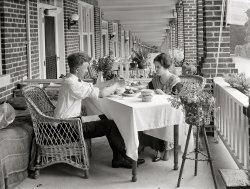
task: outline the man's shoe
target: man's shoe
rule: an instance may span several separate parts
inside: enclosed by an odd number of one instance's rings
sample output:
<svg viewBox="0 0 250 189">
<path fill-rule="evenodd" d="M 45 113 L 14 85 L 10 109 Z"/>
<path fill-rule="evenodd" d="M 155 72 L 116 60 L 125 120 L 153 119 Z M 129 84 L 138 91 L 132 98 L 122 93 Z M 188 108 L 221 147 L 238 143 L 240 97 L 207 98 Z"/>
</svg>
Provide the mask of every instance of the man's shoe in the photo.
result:
<svg viewBox="0 0 250 189">
<path fill-rule="evenodd" d="M 137 161 L 137 165 L 139 165 L 145 163 L 145 159 L 138 159 Z"/>
<path fill-rule="evenodd" d="M 126 168 L 130 168 L 128 169 L 132 168 L 132 160 L 130 159 L 124 159 L 122 160 L 112 160 L 112 168 L 121 168 L 119 167 Z M 143 159 L 138 159 L 137 161 L 137 165 L 139 165 L 145 163 L 145 160 Z"/>
<path fill-rule="evenodd" d="M 124 159 L 120 160 L 112 160 L 112 168 L 121 168 L 119 167 L 131 169 L 132 168 L 132 164 L 131 161 L 125 160 L 127 159 Z"/>
</svg>

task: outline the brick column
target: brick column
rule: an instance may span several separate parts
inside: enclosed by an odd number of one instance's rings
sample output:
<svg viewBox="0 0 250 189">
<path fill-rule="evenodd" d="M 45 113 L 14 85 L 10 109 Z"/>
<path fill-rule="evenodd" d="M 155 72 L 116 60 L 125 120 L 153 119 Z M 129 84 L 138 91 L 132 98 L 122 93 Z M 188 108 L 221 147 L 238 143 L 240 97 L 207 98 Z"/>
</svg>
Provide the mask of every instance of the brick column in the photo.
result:
<svg viewBox="0 0 250 189">
<path fill-rule="evenodd" d="M 101 20 L 101 11 L 99 7 L 95 6 L 94 9 L 94 28 L 95 44 L 95 59 L 99 59 L 101 56 L 101 46 L 102 48 L 101 40 L 102 42 L 101 37 L 101 29 L 102 25 Z"/>
<path fill-rule="evenodd" d="M 215 77 L 216 69 L 216 61 L 218 49 L 219 41 L 220 25 L 222 0 L 203 0 L 204 6 L 203 10 L 204 10 L 203 16 L 204 26 L 204 48 L 205 46 L 204 53 L 204 62 L 202 65 L 202 72 L 207 79 L 208 77 L 207 81 L 210 85 L 212 82 L 212 78 Z M 223 29 L 222 34 L 220 54 L 219 62 L 218 67 L 218 76 L 223 76 L 224 73 L 228 73 L 237 72 L 237 70 L 234 63 L 232 63 L 232 59 L 230 56 L 230 33 L 229 26 L 224 26 Z"/>
<path fill-rule="evenodd" d="M 12 95 L 12 91 L 15 87 L 15 86 L 23 77 L 27 76 L 27 47 L 26 12 L 26 5 L 25 1 L 13 1 L 1 0 L 0 3 L 1 34 L 2 56 L 2 69 L 3 75 L 8 74 L 10 75 L 10 85 L 0 88 L 0 101 L 7 100 Z M 30 16 L 30 30 L 31 60 L 31 64 L 32 68 L 31 73 L 32 79 L 39 78 L 39 63 L 38 40 L 38 27 L 37 0 L 30 0 L 29 2 Z"/>
<path fill-rule="evenodd" d="M 184 38 L 183 40 L 184 35 L 183 30 L 183 4 L 181 3 L 182 4 L 178 4 L 176 5 L 177 19 L 177 44 L 178 48 L 182 48 L 184 51 Z"/>
<path fill-rule="evenodd" d="M 112 35 L 113 29 L 113 21 L 108 21 L 108 32 L 109 46 L 109 55 L 112 51 L 114 54 L 114 51 L 113 46 L 114 48 L 113 43 L 112 38 L 110 41 L 109 36 L 111 33 Z"/>
<path fill-rule="evenodd" d="M 185 60 L 194 60 L 196 63 L 197 57 L 197 1 L 195 0 L 183 0 L 183 12 L 184 22 L 183 26 L 184 30 L 184 50 Z"/>
<path fill-rule="evenodd" d="M 80 50 L 79 47 L 79 38 L 78 29 L 79 23 L 73 26 L 72 26 L 70 30 L 68 28 L 68 18 L 73 14 L 78 14 L 78 1 L 76 0 L 65 0 L 63 1 L 64 13 L 64 28 L 65 46 L 65 55 L 66 59 L 65 60 L 67 61 L 67 56 L 71 54 L 79 51 Z M 65 63 L 66 68 L 66 72 L 69 72 L 69 68 L 67 62 Z"/>
<path fill-rule="evenodd" d="M 118 49 L 119 57 L 121 57 L 122 53 L 121 40 L 121 36 L 122 36 L 121 32 L 121 28 L 122 28 L 121 24 L 118 24 Z"/>
<path fill-rule="evenodd" d="M 177 47 L 177 43 L 175 42 L 177 42 L 176 37 L 177 39 L 176 30 L 176 21 L 175 20 L 171 20 L 173 21 L 170 23 L 170 27 L 171 33 L 170 31 L 171 35 L 171 49 L 172 49 Z"/>
</svg>

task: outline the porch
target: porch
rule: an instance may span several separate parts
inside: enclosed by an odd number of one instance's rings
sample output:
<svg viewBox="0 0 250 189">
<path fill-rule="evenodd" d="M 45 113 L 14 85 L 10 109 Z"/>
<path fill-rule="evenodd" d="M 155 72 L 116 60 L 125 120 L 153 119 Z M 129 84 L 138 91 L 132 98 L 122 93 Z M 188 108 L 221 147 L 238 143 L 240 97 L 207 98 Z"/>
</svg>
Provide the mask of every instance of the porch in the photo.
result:
<svg viewBox="0 0 250 189">
<path fill-rule="evenodd" d="M 111 168 L 111 164 L 112 152 L 105 137 L 101 138 L 92 140 L 92 149 L 93 155 L 90 160 L 90 175 L 88 179 L 84 179 L 81 171 L 65 164 L 55 165 L 41 170 L 41 174 L 38 180 L 28 178 L 14 189 L 28 189 L 39 188 L 54 189 L 58 188 L 63 189 L 73 188 L 78 189 L 82 188 L 89 189 L 97 188 L 110 189 L 138 189 L 143 188 L 154 189 L 172 189 L 176 187 L 179 171 L 173 171 L 173 153 L 170 153 L 170 159 L 167 161 L 162 161 L 155 163 L 151 161 L 154 151 L 149 148 L 145 148 L 145 151 L 140 154 L 141 158 L 145 158 L 145 163 L 139 166 L 138 171 L 138 182 L 130 182 L 131 176 L 131 170 L 129 169 L 118 168 L 118 169 Z M 198 177 L 194 176 L 194 161 L 187 161 L 184 169 L 183 178 L 180 189 L 213 189 L 214 187 L 209 164 L 206 162 L 199 162 L 198 167 Z M 218 170 L 221 169 L 237 169 L 236 165 L 222 142 L 216 143 L 213 137 L 208 137 L 211 151 L 214 161 L 216 178 L 218 183 L 218 188 L 223 189 L 225 188 Z M 179 162 L 181 162 L 181 154 L 179 157 Z"/>
</svg>

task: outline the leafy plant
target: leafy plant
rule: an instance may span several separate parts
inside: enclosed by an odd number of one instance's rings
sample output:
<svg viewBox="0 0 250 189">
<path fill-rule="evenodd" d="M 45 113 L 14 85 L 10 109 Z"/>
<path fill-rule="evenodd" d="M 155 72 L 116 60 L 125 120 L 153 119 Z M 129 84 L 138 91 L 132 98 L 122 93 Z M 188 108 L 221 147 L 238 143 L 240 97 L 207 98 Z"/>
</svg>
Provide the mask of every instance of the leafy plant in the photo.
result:
<svg viewBox="0 0 250 189">
<path fill-rule="evenodd" d="M 211 93 L 207 91 L 204 91 L 198 83 L 187 83 L 185 87 L 176 95 L 172 95 L 172 96 L 169 100 L 172 106 L 176 108 L 182 107 L 182 109 L 185 113 L 187 123 L 195 124 L 199 125 L 203 124 L 207 124 L 210 122 L 210 118 L 212 110 L 215 110 L 215 99 Z"/>
<path fill-rule="evenodd" d="M 193 59 L 189 60 L 185 60 L 182 66 L 182 74 L 185 75 L 194 75 L 198 72 L 197 71 L 196 61 Z"/>
<path fill-rule="evenodd" d="M 92 66 L 96 72 L 103 72 L 103 77 L 107 79 L 111 79 L 112 77 L 112 73 L 111 71 L 114 63 L 114 59 L 110 56 L 106 56 L 106 57 L 99 58 L 98 61 L 94 60 Z"/>
<path fill-rule="evenodd" d="M 231 87 L 235 88 L 248 96 L 250 96 L 250 77 L 247 78 L 245 74 L 246 73 L 231 73 L 233 74 L 228 74 L 224 76 L 224 80 L 228 83 L 229 83 Z"/>
<path fill-rule="evenodd" d="M 169 53 L 174 62 L 175 67 L 182 67 L 184 58 L 184 51 L 180 48 L 174 48 L 174 49 L 169 52 L 171 53 Z"/>
<path fill-rule="evenodd" d="M 137 63 L 138 64 L 138 68 L 141 69 L 143 69 L 146 65 L 147 67 L 147 58 L 149 53 L 148 51 L 143 49 L 144 50 L 140 50 L 138 51 L 132 50 L 132 52 L 133 52 L 131 56 L 132 56 L 132 61 Z"/>
</svg>

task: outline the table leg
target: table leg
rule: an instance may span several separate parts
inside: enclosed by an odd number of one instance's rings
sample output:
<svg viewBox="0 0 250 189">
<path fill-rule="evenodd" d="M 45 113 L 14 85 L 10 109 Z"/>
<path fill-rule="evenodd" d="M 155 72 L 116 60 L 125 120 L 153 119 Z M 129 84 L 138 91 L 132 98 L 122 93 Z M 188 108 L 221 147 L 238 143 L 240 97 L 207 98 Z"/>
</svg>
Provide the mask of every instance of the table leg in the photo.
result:
<svg viewBox="0 0 250 189">
<path fill-rule="evenodd" d="M 179 133 L 179 125 L 174 125 L 174 170 L 178 170 L 178 149 Z"/>
<path fill-rule="evenodd" d="M 132 182 L 136 182 L 137 180 L 137 161 L 134 161 L 133 159 L 132 166 Z"/>
</svg>

